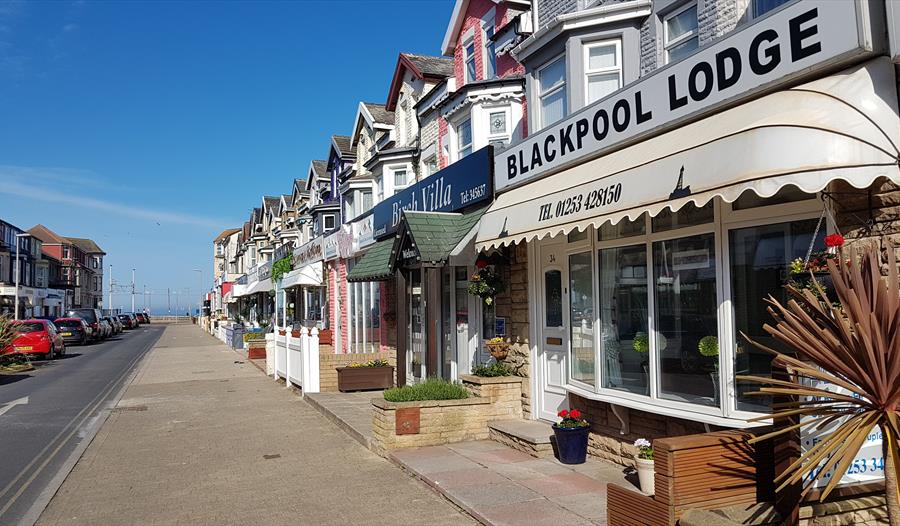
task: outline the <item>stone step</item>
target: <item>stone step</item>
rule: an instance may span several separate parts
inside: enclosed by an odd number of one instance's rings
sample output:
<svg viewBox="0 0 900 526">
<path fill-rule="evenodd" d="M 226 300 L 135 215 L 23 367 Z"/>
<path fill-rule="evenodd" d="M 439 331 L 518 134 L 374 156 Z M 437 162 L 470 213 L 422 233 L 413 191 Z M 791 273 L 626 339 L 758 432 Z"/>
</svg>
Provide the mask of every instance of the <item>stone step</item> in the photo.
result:
<svg viewBox="0 0 900 526">
<path fill-rule="evenodd" d="M 551 425 L 541 421 L 518 419 L 511 420 L 498 420 L 489 422 L 489 438 L 512 448 L 526 453 L 537 458 L 552 458 L 554 454 L 551 438 L 554 434 Z"/>
</svg>

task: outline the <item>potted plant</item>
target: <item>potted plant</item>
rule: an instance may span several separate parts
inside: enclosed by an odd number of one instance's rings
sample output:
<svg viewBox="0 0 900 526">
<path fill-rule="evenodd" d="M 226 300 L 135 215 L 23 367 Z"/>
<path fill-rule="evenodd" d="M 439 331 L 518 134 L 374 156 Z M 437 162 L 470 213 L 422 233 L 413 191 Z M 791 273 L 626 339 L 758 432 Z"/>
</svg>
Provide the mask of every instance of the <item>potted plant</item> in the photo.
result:
<svg viewBox="0 0 900 526">
<path fill-rule="evenodd" d="M 635 455 L 636 467 L 641 491 L 649 495 L 653 495 L 655 491 L 654 451 L 651 442 L 644 438 L 639 438 L 633 443 L 637 450 Z"/>
<path fill-rule="evenodd" d="M 505 341 L 502 337 L 495 337 L 488 340 L 486 343 L 490 354 L 498 361 L 504 360 L 508 355 L 509 343 Z"/>
<path fill-rule="evenodd" d="M 563 409 L 557 415 L 562 419 L 553 425 L 554 434 L 557 446 L 558 457 L 562 464 L 580 464 L 585 462 L 590 428 L 589 422 L 582 417 L 582 413 L 577 409 L 567 410 Z"/>
<path fill-rule="evenodd" d="M 393 387 L 394 367 L 390 365 L 388 361 L 383 359 L 375 359 L 367 362 L 350 364 L 344 367 L 337 367 L 338 381 L 338 389 L 342 392 L 363 390 L 386 389 Z"/>
<path fill-rule="evenodd" d="M 713 398 L 717 406 L 719 402 L 719 345 L 717 337 L 712 335 L 708 335 L 700 339 L 698 346 L 698 351 L 701 356 L 714 359 L 713 364 L 713 369 L 710 373 L 714 391 Z"/>
</svg>

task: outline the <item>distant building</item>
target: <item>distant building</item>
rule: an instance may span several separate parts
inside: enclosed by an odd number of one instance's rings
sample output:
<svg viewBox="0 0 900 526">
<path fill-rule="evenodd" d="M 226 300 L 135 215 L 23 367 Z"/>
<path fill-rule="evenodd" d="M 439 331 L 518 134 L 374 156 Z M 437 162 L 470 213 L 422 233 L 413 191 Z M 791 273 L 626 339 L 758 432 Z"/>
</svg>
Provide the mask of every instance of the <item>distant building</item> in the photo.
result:
<svg viewBox="0 0 900 526">
<path fill-rule="evenodd" d="M 42 252 L 60 261 L 60 276 L 58 282 L 67 292 L 63 308 L 102 308 L 103 284 L 103 258 L 106 254 L 94 241 L 84 238 L 72 238 L 61 236 L 43 225 L 38 224 L 27 231 L 42 243 Z"/>
</svg>

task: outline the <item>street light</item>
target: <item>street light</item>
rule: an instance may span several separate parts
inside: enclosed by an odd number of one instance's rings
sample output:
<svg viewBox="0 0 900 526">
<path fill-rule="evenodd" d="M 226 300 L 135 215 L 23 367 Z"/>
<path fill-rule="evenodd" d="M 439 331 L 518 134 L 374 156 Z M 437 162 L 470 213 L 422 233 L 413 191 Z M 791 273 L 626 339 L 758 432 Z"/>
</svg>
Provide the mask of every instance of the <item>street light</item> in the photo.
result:
<svg viewBox="0 0 900 526">
<path fill-rule="evenodd" d="M 18 239 L 32 236 L 28 233 L 22 233 L 20 234 L 15 234 L 16 242 L 15 281 L 15 302 L 14 306 L 15 310 L 14 316 L 14 320 L 19 320 L 19 299 L 20 277 L 20 243 Z"/>
<path fill-rule="evenodd" d="M 198 303 L 198 325 L 199 323 L 199 319 L 202 314 L 203 290 L 203 273 L 202 269 L 193 269 L 194 272 L 200 272 L 200 299 Z"/>
<path fill-rule="evenodd" d="M 131 312 L 134 313 L 135 311 L 135 270 L 133 267 L 132 271 L 131 294 Z"/>
</svg>

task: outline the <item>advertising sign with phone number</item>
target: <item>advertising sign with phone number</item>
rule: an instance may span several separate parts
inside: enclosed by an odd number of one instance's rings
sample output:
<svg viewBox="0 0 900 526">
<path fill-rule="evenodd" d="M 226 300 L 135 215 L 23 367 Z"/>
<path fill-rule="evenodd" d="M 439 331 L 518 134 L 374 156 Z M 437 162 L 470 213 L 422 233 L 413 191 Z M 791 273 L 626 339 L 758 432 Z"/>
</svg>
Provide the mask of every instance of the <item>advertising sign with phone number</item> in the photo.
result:
<svg viewBox="0 0 900 526">
<path fill-rule="evenodd" d="M 882 431 L 876 426 L 871 430 L 863 444 L 846 471 L 841 476 L 840 485 L 873 482 L 883 480 L 884 476 L 885 463 L 882 446 Z M 824 428 L 817 429 L 813 432 L 807 427 L 802 428 L 801 435 L 801 448 L 803 452 L 813 447 L 838 428 L 841 422 L 836 422 Z M 856 396 L 852 393 L 832 384 L 824 382 L 814 382 L 813 387 L 850 396 Z M 816 482 L 815 487 L 825 487 L 835 475 L 833 464 L 828 472 Z M 810 476 L 816 475 L 815 471 Z"/>
</svg>

